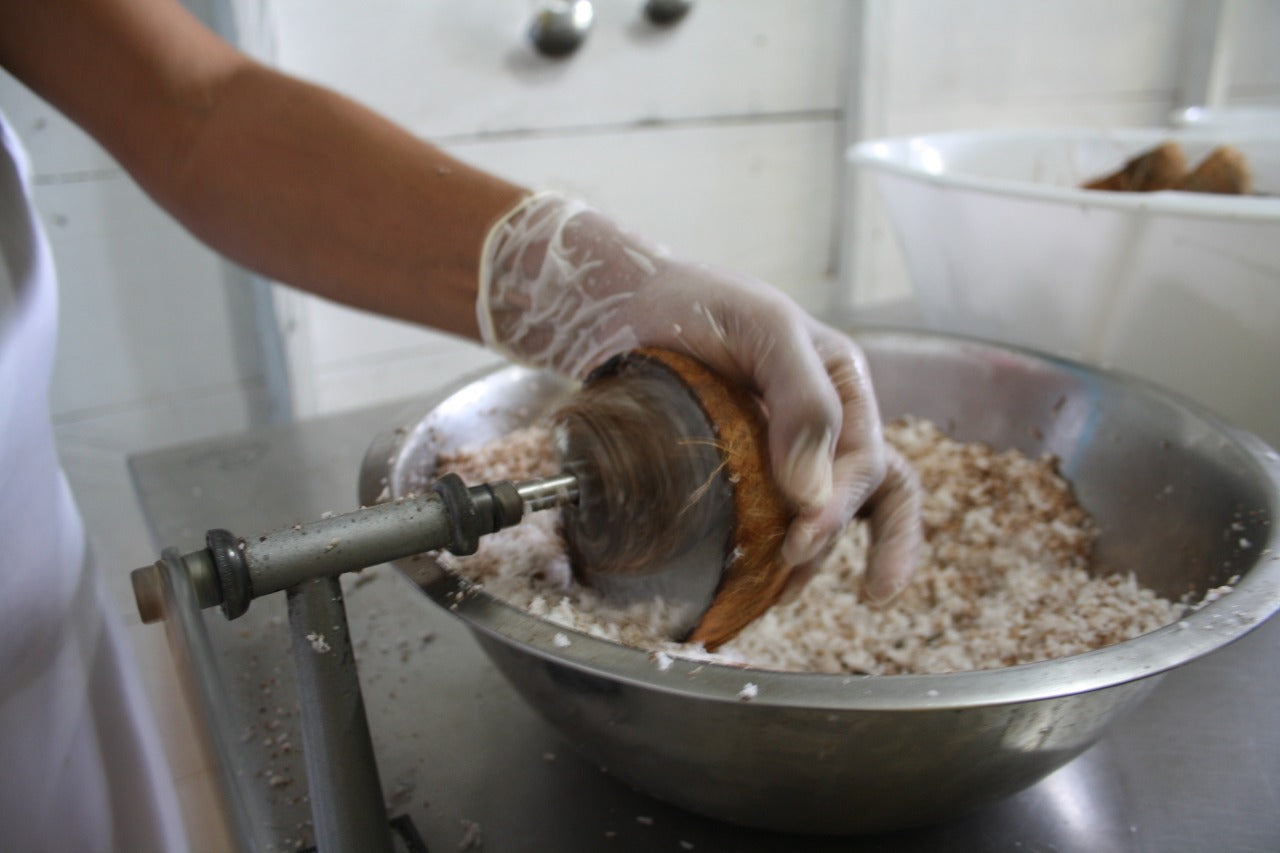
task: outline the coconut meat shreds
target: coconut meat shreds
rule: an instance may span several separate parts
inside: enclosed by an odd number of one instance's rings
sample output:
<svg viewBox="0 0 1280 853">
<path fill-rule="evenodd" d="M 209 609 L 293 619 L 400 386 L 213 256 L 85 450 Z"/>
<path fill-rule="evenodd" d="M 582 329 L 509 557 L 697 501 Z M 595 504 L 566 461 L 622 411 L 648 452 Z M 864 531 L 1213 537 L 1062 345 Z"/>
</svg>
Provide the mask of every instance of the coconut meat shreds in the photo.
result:
<svg viewBox="0 0 1280 853">
<path fill-rule="evenodd" d="M 1132 576 L 1090 574 L 1090 556 L 1097 529 L 1050 457 L 1032 459 L 1022 454 L 954 440 L 926 420 L 902 419 L 886 425 L 885 436 L 914 465 L 923 486 L 924 553 L 911 584 L 888 605 L 870 606 L 860 599 L 869 541 L 865 523 L 851 523 L 801 592 L 769 610 L 714 653 L 669 639 L 666 605 L 659 600 L 619 609 L 573 581 L 555 512 L 534 513 L 512 529 L 483 538 L 478 553 L 464 559 L 441 553 L 440 561 L 494 596 L 565 628 L 667 655 L 719 660 L 770 669 L 851 674 L 934 673 L 996 668 L 1084 652 L 1135 637 L 1179 620 L 1184 608 L 1141 587 Z M 557 471 L 550 429 L 540 425 L 522 429 L 495 443 L 437 459 L 437 472 L 454 471 L 469 482 L 547 476 Z"/>
</svg>

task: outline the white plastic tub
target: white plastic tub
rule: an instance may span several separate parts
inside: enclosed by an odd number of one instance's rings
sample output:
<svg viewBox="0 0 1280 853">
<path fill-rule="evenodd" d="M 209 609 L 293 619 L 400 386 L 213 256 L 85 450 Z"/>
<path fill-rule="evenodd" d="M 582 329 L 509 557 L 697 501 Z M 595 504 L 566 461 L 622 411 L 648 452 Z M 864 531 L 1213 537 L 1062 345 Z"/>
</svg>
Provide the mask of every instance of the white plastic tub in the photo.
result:
<svg viewBox="0 0 1280 853">
<path fill-rule="evenodd" d="M 1107 132 L 1089 130 L 968 132 L 864 142 L 849 150 L 850 161 L 873 173 L 904 251 L 923 318 L 934 328 L 1024 345 L 1118 367 L 1188 395 L 1276 445 L 1280 445 L 1280 132 L 1248 133 L 1151 129 Z M 1082 182 L 1115 169 L 1134 154 L 1170 138 L 1180 140 L 1192 164 L 1219 143 L 1230 142 L 1247 156 L 1259 196 L 1237 197 L 1170 192 L 1118 193 L 1079 190 Z"/>
</svg>

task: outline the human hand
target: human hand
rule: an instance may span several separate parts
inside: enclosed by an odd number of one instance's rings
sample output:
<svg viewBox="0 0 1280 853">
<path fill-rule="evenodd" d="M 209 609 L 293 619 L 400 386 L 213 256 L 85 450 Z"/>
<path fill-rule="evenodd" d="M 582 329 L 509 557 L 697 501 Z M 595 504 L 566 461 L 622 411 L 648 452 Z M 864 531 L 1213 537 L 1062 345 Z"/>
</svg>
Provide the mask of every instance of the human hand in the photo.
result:
<svg viewBox="0 0 1280 853">
<path fill-rule="evenodd" d="M 741 275 L 675 258 L 659 246 L 623 229 L 582 202 L 549 193 L 529 197 L 490 232 L 482 260 L 478 319 L 485 342 L 515 359 L 581 379 L 612 355 L 647 345 L 684 352 L 758 392 L 768 417 L 769 452 L 776 484 L 798 510 L 782 544 L 781 556 L 790 566 L 804 566 L 823 553 L 834 535 L 860 510 L 868 515 L 873 542 L 864 589 L 871 601 L 887 601 L 905 586 L 914 568 L 921 542 L 919 487 L 911 469 L 884 443 L 877 404 L 864 355 L 848 337 L 813 319 L 780 291 Z"/>
</svg>

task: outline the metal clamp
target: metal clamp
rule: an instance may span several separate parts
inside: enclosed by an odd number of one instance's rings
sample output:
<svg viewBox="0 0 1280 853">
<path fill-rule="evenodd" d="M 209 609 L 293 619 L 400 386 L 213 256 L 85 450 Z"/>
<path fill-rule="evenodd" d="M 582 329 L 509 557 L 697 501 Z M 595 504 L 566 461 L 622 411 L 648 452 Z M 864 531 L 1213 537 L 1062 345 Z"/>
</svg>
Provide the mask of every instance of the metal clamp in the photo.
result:
<svg viewBox="0 0 1280 853">
<path fill-rule="evenodd" d="M 234 620 L 245 613 L 253 596 L 251 581 L 243 552 L 244 546 L 241 540 L 225 529 L 211 529 L 206 533 L 206 546 L 212 558 L 221 595 L 221 609 L 227 619 Z"/>
</svg>

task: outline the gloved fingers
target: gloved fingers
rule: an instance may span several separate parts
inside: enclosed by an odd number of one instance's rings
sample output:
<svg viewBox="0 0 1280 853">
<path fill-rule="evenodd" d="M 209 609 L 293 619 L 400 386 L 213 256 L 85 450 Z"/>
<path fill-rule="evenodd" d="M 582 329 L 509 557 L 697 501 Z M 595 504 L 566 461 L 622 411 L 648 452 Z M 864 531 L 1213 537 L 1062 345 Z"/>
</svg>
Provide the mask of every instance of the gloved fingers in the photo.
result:
<svg viewBox="0 0 1280 853">
<path fill-rule="evenodd" d="M 848 484 L 847 471 L 838 476 L 834 465 L 843 440 L 845 413 L 839 390 L 821 356 L 806 335 L 799 341 L 777 341 L 768 355 L 754 363 L 753 377 L 768 415 L 768 439 L 771 463 L 778 486 L 803 514 L 812 517 L 842 497 L 837 493 Z"/>
<path fill-rule="evenodd" d="M 868 500 L 884 478 L 887 464 L 879 408 L 870 373 L 864 354 L 849 337 L 815 323 L 814 342 L 822 356 L 827 375 L 840 403 L 840 429 L 836 443 L 833 464 L 836 480 L 843 491 L 844 507 L 849 516 Z"/>
<path fill-rule="evenodd" d="M 863 585 L 863 595 L 872 604 L 884 604 L 896 597 L 909 582 L 921 558 L 923 547 L 923 530 L 920 516 L 921 490 L 916 472 L 894 448 L 884 445 L 885 476 L 871 498 L 861 506 L 858 514 L 866 516 L 869 525 L 870 545 Z M 830 508 L 812 520 L 799 519 L 792 525 L 810 525 L 816 530 L 831 530 L 830 534 L 804 562 L 795 563 L 784 589 L 782 600 L 789 601 L 799 594 L 832 550 L 835 535 L 850 518 L 836 508 Z M 817 533 L 806 533 L 805 539 L 818 538 Z"/>
<path fill-rule="evenodd" d="M 820 560 L 815 560 L 806 564 L 792 568 L 775 605 L 786 605 L 795 601 L 803 592 L 805 588 L 817 572 Z"/>
<path fill-rule="evenodd" d="M 863 504 L 858 515 L 866 516 L 869 526 L 870 544 L 863 584 L 863 597 L 872 604 L 884 604 L 896 597 L 908 584 L 922 557 L 924 541 L 920 513 L 922 496 L 918 478 L 914 470 L 893 447 L 886 445 L 885 454 L 887 464 L 885 477 L 869 501 Z M 796 599 L 835 549 L 837 538 L 833 536 L 814 556 L 791 570 L 779 599 L 780 604 Z"/>
<path fill-rule="evenodd" d="M 823 503 L 798 503 L 799 513 L 789 530 L 783 546 L 783 558 L 795 566 L 812 561 L 831 538 L 843 528 L 880 485 L 885 474 L 886 458 L 878 408 L 864 356 L 850 338 L 814 323 L 813 346 L 822 358 L 823 373 L 838 402 L 838 430 L 825 458 L 815 453 L 804 464 L 815 465 L 826 458 L 831 478 L 831 492 Z M 778 438 L 785 442 L 787 425 L 771 410 L 770 431 L 779 430 Z"/>
<path fill-rule="evenodd" d="M 840 455 L 832 464 L 833 489 L 831 498 L 821 506 L 800 509 L 788 529 L 781 550 L 782 559 L 791 566 L 802 566 L 817 559 L 835 536 L 842 530 L 882 483 L 886 464 L 886 455 L 883 441 Z"/>
<path fill-rule="evenodd" d="M 886 603 L 903 590 L 909 582 L 921 557 L 924 541 L 921 513 L 922 493 L 918 477 L 914 470 L 896 450 L 886 445 L 887 466 L 884 479 L 867 505 L 871 543 L 863 589 L 867 599 L 876 604 Z"/>
<path fill-rule="evenodd" d="M 875 493 L 870 511 L 875 542 L 868 577 L 868 595 L 877 599 L 893 596 L 909 576 L 919 544 L 918 493 L 913 474 L 893 455 L 886 458 L 877 405 L 864 356 L 849 338 L 809 318 L 793 301 L 763 283 L 673 259 L 660 247 L 619 229 L 611 220 L 579 202 L 549 193 L 527 198 L 492 229 L 483 254 L 477 317 L 485 341 L 514 358 L 579 377 L 610 355 L 642 344 L 667 346 L 700 358 L 727 376 L 753 384 L 767 410 L 769 451 L 776 483 L 799 510 L 785 537 L 781 556 L 795 567 L 810 563 Z"/>
<path fill-rule="evenodd" d="M 635 308 L 637 336 L 642 343 L 673 348 L 697 357 L 731 380 L 745 382 L 760 396 L 768 418 L 768 449 L 775 480 L 787 499 L 812 516 L 830 503 L 834 494 L 833 461 L 842 438 L 844 405 L 838 389 L 813 338 L 811 321 L 788 297 L 751 280 L 734 278 L 705 267 L 682 266 L 677 277 L 684 287 L 638 293 Z"/>
<path fill-rule="evenodd" d="M 811 319 L 784 295 L 748 280 L 726 279 L 706 268 L 691 268 L 682 273 L 682 281 L 697 280 L 703 285 L 686 310 L 676 335 L 660 324 L 644 327 L 640 340 L 687 351 L 727 376 L 750 383 L 761 397 L 768 419 L 768 447 L 775 482 L 798 510 L 782 544 L 782 558 L 795 567 L 811 561 L 880 485 L 885 466 L 878 408 L 864 355 L 851 339 Z M 650 317 L 662 314 L 664 305 L 641 303 Z"/>
</svg>

